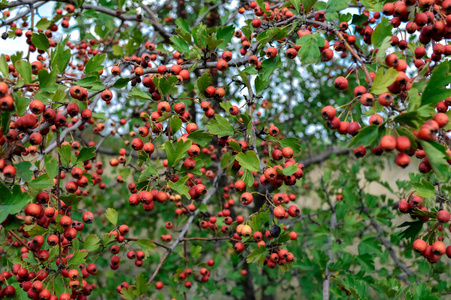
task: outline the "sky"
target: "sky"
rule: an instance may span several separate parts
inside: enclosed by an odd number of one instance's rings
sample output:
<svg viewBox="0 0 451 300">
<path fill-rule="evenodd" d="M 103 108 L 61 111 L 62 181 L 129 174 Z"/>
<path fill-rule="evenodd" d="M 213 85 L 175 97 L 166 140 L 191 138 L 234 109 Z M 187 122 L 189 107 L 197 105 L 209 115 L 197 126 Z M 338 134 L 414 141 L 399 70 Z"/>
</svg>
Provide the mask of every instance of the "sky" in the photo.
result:
<svg viewBox="0 0 451 300">
<path fill-rule="evenodd" d="M 15 39 L 0 40 L 0 53 L 9 55 L 14 54 L 18 51 L 24 51 L 24 49 L 28 49 L 28 45 L 26 43 L 26 39 L 25 35 L 21 35 L 23 36 Z M 48 19 L 52 18 L 52 13 L 54 5 L 53 1 L 45 4 L 38 9 L 38 12 L 41 17 L 47 17 Z M 13 10 L 11 13 L 11 18 L 23 12 L 27 7 L 21 7 L 23 8 Z M 25 33 L 27 29 L 22 28 L 21 23 L 22 24 L 21 20 L 15 21 L 23 31 Z M 37 54 L 36 53 L 30 56 L 33 58 L 36 58 Z M 39 17 L 35 19 L 35 25 L 39 21 Z"/>
<path fill-rule="evenodd" d="M 25 51 L 24 56 L 26 55 L 28 47 L 26 43 L 26 38 L 24 33 L 24 36 L 13 39 L 9 39 L 5 41 L 0 40 L 0 53 L 10 55 L 14 54 L 19 51 Z M 45 17 L 49 19 L 53 18 L 53 13 L 55 2 L 49 2 L 38 8 L 37 16 L 34 21 L 35 25 L 39 20 L 40 18 Z M 238 26 L 245 26 L 245 20 L 250 16 L 246 15 L 246 16 L 238 15 Z M 28 7 L 21 7 L 23 8 L 16 9 L 11 12 L 11 18 L 23 12 Z M 76 40 L 79 33 L 75 30 L 71 32 L 71 39 Z M 36 50 L 36 52 L 30 54 L 30 61 L 35 61 L 38 54 Z M 318 129 L 313 126 L 307 129 L 307 134 L 312 133 Z M 23 31 L 25 33 L 27 29 L 22 27 L 22 20 L 15 21 Z M 238 105 L 241 107 L 245 102 L 244 96 L 242 97 L 240 102 Z M 248 94 L 247 93 L 246 89 L 239 91 L 240 95 Z M 233 1 L 228 4 L 231 6 L 236 6 L 237 2 Z M 59 40 L 61 37 L 56 32 L 55 36 L 55 40 Z M 71 25 L 76 22 L 72 19 L 71 21 Z M 254 84 L 255 76 L 253 76 L 252 81 Z"/>
<path fill-rule="evenodd" d="M 0 53 L 9 55 L 14 54 L 18 51 L 27 51 L 28 47 L 26 43 L 26 38 L 24 34 L 22 37 L 13 39 L 4 40 L 0 40 Z M 38 15 L 35 19 L 35 24 L 42 17 L 52 18 L 53 10 L 55 4 L 54 2 L 50 2 L 45 4 L 38 9 Z M 248 18 L 248 15 L 244 16 L 238 15 L 238 26 L 242 26 L 245 24 L 244 20 Z M 11 12 L 11 17 L 21 13 L 26 9 L 26 7 L 22 7 Z M 71 32 L 71 39 L 76 40 L 79 33 L 75 30 Z M 359 10 L 350 8 L 351 9 L 344 10 L 343 13 L 349 12 L 353 14 L 357 13 Z M 312 133 L 319 129 L 312 127 L 307 130 L 307 134 Z M 37 52 L 31 54 L 30 59 L 32 61 L 36 60 Z M 16 21 L 20 28 L 22 28 L 22 21 Z M 229 3 L 231 7 L 237 4 L 233 1 Z M 57 34 L 56 32 L 56 40 L 58 40 L 62 37 Z M 242 94 L 246 94 L 248 91 L 244 90 L 239 93 Z M 245 103 L 243 98 L 240 104 Z M 71 25 L 75 22 L 72 18 Z M 255 77 L 254 75 L 252 80 L 254 83 Z M 28 29 L 23 29 L 24 33 Z"/>
</svg>

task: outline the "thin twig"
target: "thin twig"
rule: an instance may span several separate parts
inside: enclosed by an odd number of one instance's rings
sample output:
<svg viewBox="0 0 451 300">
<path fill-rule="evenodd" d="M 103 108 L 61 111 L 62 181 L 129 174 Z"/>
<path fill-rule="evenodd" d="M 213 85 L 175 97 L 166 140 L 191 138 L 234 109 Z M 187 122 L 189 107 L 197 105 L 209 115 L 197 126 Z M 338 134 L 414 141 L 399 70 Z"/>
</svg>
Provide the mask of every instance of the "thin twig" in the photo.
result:
<svg viewBox="0 0 451 300">
<path fill-rule="evenodd" d="M 173 252 L 176 247 L 180 242 L 184 240 L 186 234 L 191 224 L 199 213 L 199 209 L 196 209 L 191 215 L 184 226 L 178 237 L 166 252 L 160 261 L 151 277 L 149 279 L 147 283 L 148 285 L 152 282 L 159 272 L 163 264 L 171 252 Z M 219 180 L 222 176 L 223 172 L 223 168 L 219 168 L 218 173 L 215 178 L 212 186 L 209 190 L 205 197 L 202 201 L 200 205 L 205 204 L 209 201 L 210 198 L 217 194 Z M 144 298 L 144 294 L 140 296 L 140 300 Z"/>
<path fill-rule="evenodd" d="M 335 204 L 331 201 L 329 193 L 325 186 L 323 177 L 321 177 L 321 187 L 324 193 L 325 193 L 326 199 L 330 207 L 331 215 L 329 229 L 329 233 L 327 251 L 326 251 L 329 258 L 328 262 L 326 264 L 325 273 L 323 281 L 323 299 L 328 300 L 330 296 L 330 282 L 331 274 L 329 270 L 329 265 L 334 261 L 334 257 L 331 249 L 332 247 L 334 237 L 334 233 L 336 226 L 337 222 L 336 215 Z"/>
</svg>

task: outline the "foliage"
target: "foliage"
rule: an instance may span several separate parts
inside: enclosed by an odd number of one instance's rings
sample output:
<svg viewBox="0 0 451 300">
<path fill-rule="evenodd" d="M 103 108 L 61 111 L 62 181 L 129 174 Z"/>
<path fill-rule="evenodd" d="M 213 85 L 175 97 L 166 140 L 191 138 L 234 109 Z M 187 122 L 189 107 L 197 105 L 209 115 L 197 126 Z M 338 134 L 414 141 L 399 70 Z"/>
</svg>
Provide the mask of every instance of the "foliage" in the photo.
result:
<svg viewBox="0 0 451 300">
<path fill-rule="evenodd" d="M 223 296 L 238 299 L 313 299 L 438 299 L 451 292 L 448 237 L 450 178 L 449 124 L 451 48 L 447 43 L 451 12 L 449 2 L 411 2 L 290 0 L 277 2 L 165 1 L 106 0 L 58 1 L 46 4 L 52 15 L 45 16 L 41 1 L 0 1 L 4 44 L 26 42 L 29 48 L 16 52 L 0 47 L 0 297 L 16 299 L 155 298 L 197 299 Z"/>
</svg>

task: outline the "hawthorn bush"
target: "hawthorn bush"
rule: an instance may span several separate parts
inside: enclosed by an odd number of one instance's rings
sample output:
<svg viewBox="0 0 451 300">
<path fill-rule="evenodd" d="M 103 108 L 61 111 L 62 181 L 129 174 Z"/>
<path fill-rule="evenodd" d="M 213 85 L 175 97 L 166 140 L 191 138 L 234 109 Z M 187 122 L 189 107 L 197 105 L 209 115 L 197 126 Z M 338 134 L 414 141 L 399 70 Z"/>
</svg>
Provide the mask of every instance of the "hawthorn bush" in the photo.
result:
<svg viewBox="0 0 451 300">
<path fill-rule="evenodd" d="M 448 108 L 451 104 L 451 43 L 451 0 L 350 1 L 343 0 L 237 1 L 193 1 L 77 0 L 73 1 L 5 0 L 0 2 L 2 35 L 0 65 L 0 299 L 231 299 L 439 299 L 451 293 L 449 222 L 450 166 Z M 10 47 L 26 42 L 29 47 L 12 55 Z"/>
</svg>

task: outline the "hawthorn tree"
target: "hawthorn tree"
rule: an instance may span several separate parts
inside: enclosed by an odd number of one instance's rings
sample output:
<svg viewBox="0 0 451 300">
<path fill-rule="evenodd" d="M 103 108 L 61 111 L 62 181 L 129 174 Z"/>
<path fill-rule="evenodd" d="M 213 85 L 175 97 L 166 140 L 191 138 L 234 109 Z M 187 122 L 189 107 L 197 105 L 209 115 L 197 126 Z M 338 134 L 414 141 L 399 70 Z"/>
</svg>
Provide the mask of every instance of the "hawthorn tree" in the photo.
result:
<svg viewBox="0 0 451 300">
<path fill-rule="evenodd" d="M 450 164 L 448 108 L 451 103 L 451 44 L 451 0 L 355 1 L 336 0 L 244 1 L 205 1 L 77 0 L 73 1 L 7 0 L 0 1 L 2 35 L 0 65 L 0 299 L 195 299 L 223 297 L 237 299 L 375 299 L 437 299 L 451 293 L 449 222 Z M 10 45 L 26 41 L 28 48 L 11 55 Z M 408 181 L 394 176 L 408 166 Z M 378 193 L 370 193 L 369 185 L 377 187 Z"/>
</svg>

